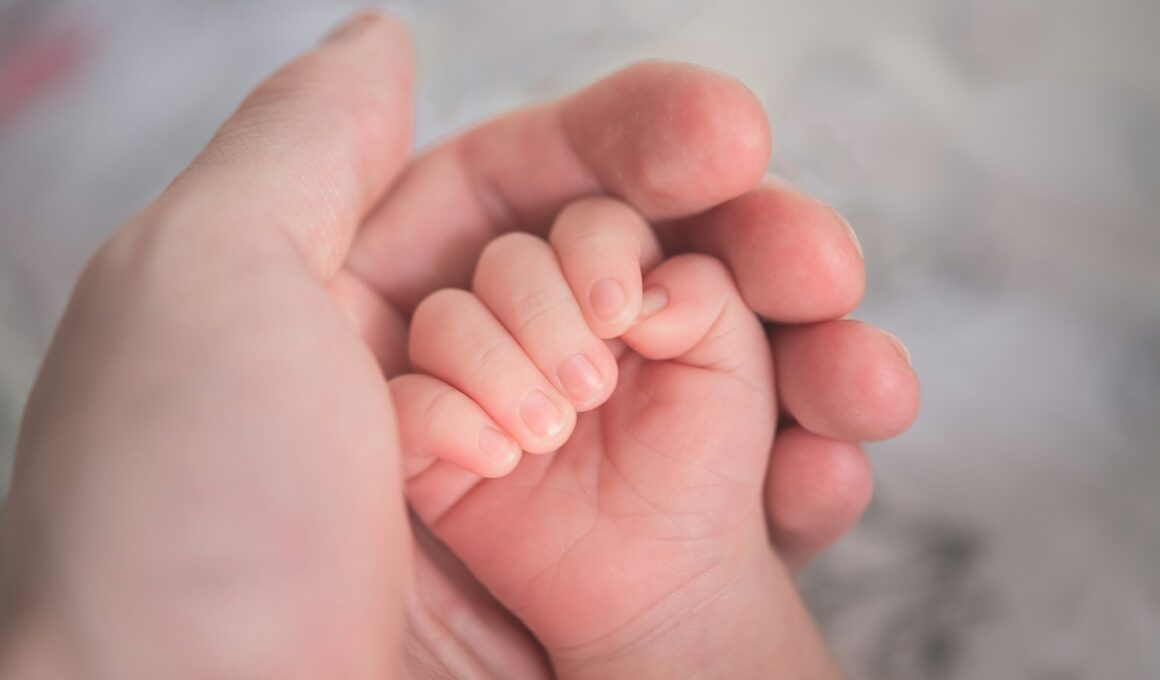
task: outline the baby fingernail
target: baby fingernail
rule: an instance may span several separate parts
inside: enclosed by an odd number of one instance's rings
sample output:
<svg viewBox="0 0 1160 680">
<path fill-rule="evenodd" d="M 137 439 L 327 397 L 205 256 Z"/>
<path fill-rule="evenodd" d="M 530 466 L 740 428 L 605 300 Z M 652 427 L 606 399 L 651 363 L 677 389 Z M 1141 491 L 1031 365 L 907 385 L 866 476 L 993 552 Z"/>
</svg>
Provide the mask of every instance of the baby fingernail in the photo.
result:
<svg viewBox="0 0 1160 680">
<path fill-rule="evenodd" d="M 562 413 L 546 394 L 539 390 L 533 390 L 522 399 L 519 408 L 520 417 L 533 435 L 543 439 L 549 439 L 555 437 L 564 428 L 564 418 Z"/>
<path fill-rule="evenodd" d="M 582 354 L 575 354 L 562 361 L 558 369 L 557 374 L 561 384 L 574 400 L 582 405 L 596 397 L 602 392 L 604 382 L 602 376 L 589 359 Z"/>
<path fill-rule="evenodd" d="M 591 286 L 589 294 L 589 299 L 592 310 L 598 316 L 605 319 L 612 319 L 622 312 L 627 300 L 624 289 L 619 282 L 612 278 L 602 278 Z"/>
<path fill-rule="evenodd" d="M 669 298 L 667 291 L 663 288 L 659 286 L 652 286 L 644 290 L 642 298 L 642 302 L 639 319 L 644 319 L 658 312 L 668 304 Z"/>
<path fill-rule="evenodd" d="M 495 463 L 502 466 L 506 466 L 519 455 L 520 450 L 518 446 L 510 437 L 496 429 L 485 425 L 480 431 L 478 442 L 479 448 Z"/>
</svg>

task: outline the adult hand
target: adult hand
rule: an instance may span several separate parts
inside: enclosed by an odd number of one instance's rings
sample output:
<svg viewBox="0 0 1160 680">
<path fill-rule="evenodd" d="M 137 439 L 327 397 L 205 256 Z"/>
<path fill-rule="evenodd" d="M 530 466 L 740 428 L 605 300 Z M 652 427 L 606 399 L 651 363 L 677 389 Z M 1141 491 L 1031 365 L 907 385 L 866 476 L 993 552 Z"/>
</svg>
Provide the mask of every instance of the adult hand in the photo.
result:
<svg viewBox="0 0 1160 680">
<path fill-rule="evenodd" d="M 363 226 L 333 287 L 343 293 L 344 306 L 390 376 L 405 370 L 406 319 L 424 295 L 444 286 L 467 287 L 479 250 L 498 233 L 514 229 L 544 234 L 554 215 L 572 198 L 604 192 L 622 197 L 655 223 L 670 253 L 692 250 L 715 254 L 730 265 L 746 303 L 769 320 L 783 426 L 772 448 L 765 493 L 771 540 L 790 568 L 796 570 L 854 526 L 871 496 L 871 470 L 858 441 L 893 437 L 908 428 L 917 413 L 918 385 L 905 348 L 894 336 L 843 317 L 859 305 L 865 284 L 861 250 L 846 220 L 826 205 L 765 174 L 770 150 L 769 131 L 762 107 L 743 85 L 721 74 L 688 65 L 653 62 L 629 67 L 565 99 L 513 112 L 430 149 L 412 163 Z M 422 617 L 444 646 L 448 619 L 495 644 L 497 630 L 516 632 L 453 557 L 445 556 L 442 571 L 422 570 L 419 577 L 438 593 Z M 482 662 L 485 667 L 501 670 L 511 657 Z M 456 652 L 460 658 L 490 653 L 478 648 Z"/>
<path fill-rule="evenodd" d="M 0 520 L 0 592 L 6 594 L 0 643 L 0 677 L 201 678 L 350 678 L 395 676 L 401 653 L 404 593 L 412 543 L 400 483 L 398 444 L 389 392 L 379 366 L 326 290 L 356 226 L 407 161 L 411 132 L 411 62 L 404 30 L 394 22 L 368 16 L 280 71 L 253 93 L 197 159 L 146 210 L 119 231 L 82 273 L 30 399 L 19 440 L 12 487 Z"/>
<path fill-rule="evenodd" d="M 260 86 L 185 173 L 96 257 L 80 282 L 31 398 L 2 527 L 4 584 L 14 599 L 9 629 L 10 665 L 52 658 L 62 675 L 81 666 L 120 677 L 206 675 L 352 676 L 386 673 L 399 638 L 398 602 L 405 599 L 415 653 L 462 667 L 543 670 L 534 643 L 434 544 L 419 552 L 411 581 L 402 565 L 408 554 L 390 402 L 382 376 L 403 369 L 405 320 L 419 299 L 438 286 L 466 282 L 480 246 L 499 230 L 543 228 L 567 199 L 602 191 L 621 196 L 663 226 L 672 247 L 712 251 L 731 265 L 746 302 L 772 321 L 797 323 L 772 334 L 781 402 L 797 425 L 780 433 L 771 455 L 768 507 L 773 540 L 791 564 L 799 564 L 846 529 L 861 511 L 870 487 L 869 470 L 854 440 L 893 434 L 912 419 L 917 390 L 908 367 L 888 338 L 853 322 L 830 321 L 855 307 L 862 290 L 862 265 L 843 222 L 831 210 L 778 184 L 759 184 L 769 150 L 762 110 L 747 90 L 724 76 L 688 66 L 644 64 L 619 73 L 564 101 L 514 113 L 437 147 L 405 167 L 410 130 L 410 64 L 404 30 L 393 21 L 364 14 Z"/>
<path fill-rule="evenodd" d="M 861 515 L 873 486 L 869 467 L 857 441 L 892 438 L 909 427 L 917 414 L 918 385 L 905 348 L 896 337 L 844 317 L 859 305 L 865 287 L 861 249 L 848 223 L 835 210 L 764 173 L 770 155 L 770 135 L 762 106 L 745 86 L 723 74 L 686 64 L 648 62 L 626 68 L 565 99 L 515 111 L 432 148 L 411 163 L 362 228 L 334 285 L 344 293 L 345 305 L 390 375 L 405 369 L 406 318 L 423 297 L 442 286 L 467 287 L 480 249 L 498 233 L 515 229 L 544 234 L 554 216 L 570 199 L 603 192 L 622 198 L 655 224 L 669 254 L 695 250 L 719 256 L 730 266 L 747 304 L 771 322 L 770 342 L 777 362 L 779 400 L 789 426 L 780 434 L 771 455 L 768 508 L 772 537 L 789 563 L 798 568 L 848 530 Z"/>
</svg>

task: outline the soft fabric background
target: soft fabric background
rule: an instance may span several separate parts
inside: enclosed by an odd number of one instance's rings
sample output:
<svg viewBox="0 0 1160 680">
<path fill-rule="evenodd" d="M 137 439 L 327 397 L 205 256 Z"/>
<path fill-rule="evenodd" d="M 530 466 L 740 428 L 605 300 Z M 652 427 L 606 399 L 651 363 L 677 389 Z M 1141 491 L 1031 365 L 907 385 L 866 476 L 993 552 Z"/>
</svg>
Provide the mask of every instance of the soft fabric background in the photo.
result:
<svg viewBox="0 0 1160 680">
<path fill-rule="evenodd" d="M 1160 679 L 1160 232 L 1155 214 L 1160 206 L 1160 3 L 1149 0 L 884 0 L 880 2 L 699 0 L 659 1 L 418 0 L 392 4 L 414 26 L 421 66 L 420 143 L 425 143 L 513 105 L 562 93 L 635 58 L 656 56 L 701 62 L 738 74 L 765 100 L 773 123 L 776 155 L 772 168 L 845 211 L 863 239 L 869 271 L 869 296 L 857 314 L 906 338 L 924 382 L 924 409 L 916 428 L 902 439 L 870 447 L 880 487 L 864 523 L 802 579 L 818 616 L 853 678 Z M 167 184 L 259 77 L 316 39 L 354 5 L 320 0 L 87 0 L 0 0 L 0 453 L 6 475 L 21 404 L 77 272 L 99 241 Z"/>
</svg>

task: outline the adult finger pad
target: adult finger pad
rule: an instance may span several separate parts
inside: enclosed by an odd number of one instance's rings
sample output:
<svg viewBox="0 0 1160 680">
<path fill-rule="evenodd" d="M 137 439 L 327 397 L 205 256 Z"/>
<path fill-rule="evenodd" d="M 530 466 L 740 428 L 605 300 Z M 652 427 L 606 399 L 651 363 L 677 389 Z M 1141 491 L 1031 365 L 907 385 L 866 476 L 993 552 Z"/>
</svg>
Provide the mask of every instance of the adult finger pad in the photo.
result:
<svg viewBox="0 0 1160 680">
<path fill-rule="evenodd" d="M 798 426 L 791 426 L 778 434 L 771 460 L 766 490 L 766 499 L 773 539 L 781 551 L 795 564 L 801 564 L 848 531 L 864 511 L 872 495 L 873 483 L 872 471 L 865 455 L 856 443 L 835 440 L 810 433 Z"/>
<path fill-rule="evenodd" d="M 777 183 L 769 183 L 707 212 L 673 224 L 687 246 L 718 255 L 731 266 L 747 304 L 769 319 L 784 323 L 803 323 L 837 318 L 852 311 L 859 303 L 864 291 L 864 264 L 845 221 L 832 209 L 815 199 Z"/>
<path fill-rule="evenodd" d="M 579 93 L 563 107 L 563 121 L 572 144 L 603 186 L 626 199 L 650 218 L 674 217 L 694 213 L 744 193 L 760 181 L 770 156 L 770 134 L 761 102 L 744 84 L 724 74 L 687 64 L 648 61 L 626 68 Z"/>
<path fill-rule="evenodd" d="M 840 320 L 811 325 L 784 328 L 774 333 L 773 346 L 778 373 L 779 393 L 787 409 L 800 424 L 811 432 L 846 440 L 874 440 L 894 437 L 906 430 L 917 417 L 919 406 L 919 384 L 915 374 L 890 337 L 870 326 L 853 320 Z"/>
</svg>

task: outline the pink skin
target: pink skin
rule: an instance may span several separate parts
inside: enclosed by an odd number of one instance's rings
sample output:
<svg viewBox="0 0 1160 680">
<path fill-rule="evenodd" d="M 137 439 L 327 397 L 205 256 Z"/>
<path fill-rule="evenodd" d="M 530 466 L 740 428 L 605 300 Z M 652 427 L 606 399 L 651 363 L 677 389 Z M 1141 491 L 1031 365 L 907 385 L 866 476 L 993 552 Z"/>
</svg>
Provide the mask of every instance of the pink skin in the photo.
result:
<svg viewBox="0 0 1160 680">
<path fill-rule="evenodd" d="M 391 674 L 404 635 L 413 674 L 440 668 L 525 678 L 548 672 L 542 648 L 419 528 L 413 545 L 402 505 L 392 401 L 380 372 L 395 376 L 406 368 L 406 321 L 419 301 L 441 286 L 465 283 L 484 243 L 511 229 L 543 230 L 564 203 L 601 190 L 623 197 L 649 219 L 676 220 L 661 232 L 678 247 L 711 251 L 732 267 L 745 303 L 774 322 L 801 322 L 801 310 L 782 316 L 774 300 L 838 300 L 810 319 L 823 327 L 858 302 L 863 270 L 843 222 L 819 203 L 785 215 L 751 206 L 755 195 L 772 205 L 793 198 L 783 187 L 757 187 L 768 157 L 768 133 L 760 107 L 747 89 L 725 76 L 688 66 L 653 63 L 634 66 L 562 101 L 503 116 L 414 159 L 409 158 L 412 73 L 405 29 L 393 20 L 364 14 L 260 85 L 188 169 L 94 259 L 81 280 L 32 395 L 22 430 L 12 491 L 0 517 L 0 593 L 5 603 L 0 636 L 0 676 L 91 675 L 94 664 L 108 677 L 381 677 Z M 777 550 L 799 565 L 856 519 L 870 482 L 857 445 L 835 446 L 835 435 L 852 441 L 896 429 L 913 418 L 913 393 L 898 414 L 876 400 L 894 392 L 871 383 L 910 369 L 883 337 L 839 324 L 828 340 L 849 349 L 818 369 L 818 376 L 847 376 L 849 365 L 870 366 L 858 380 L 794 380 L 780 387 L 789 415 L 807 428 L 825 421 L 827 431 L 771 446 L 765 507 Z M 755 236 L 747 242 L 690 215 L 740 206 Z M 825 495 L 802 511 L 801 497 L 776 492 L 795 477 L 817 489 L 840 477 L 854 493 Z M 767 281 L 759 261 L 742 265 L 741 252 L 758 251 L 802 276 Z M 773 334 L 776 360 L 792 363 L 810 349 Z M 748 577 L 785 587 L 788 582 L 775 567 Z M 889 426 L 848 415 L 890 412 Z M 808 271 L 822 261 L 832 268 L 818 285 Z"/>
<path fill-rule="evenodd" d="M 399 407 L 404 446 L 404 455 L 421 456 L 436 449 L 421 442 L 464 434 L 449 459 L 411 468 L 406 488 L 413 508 L 482 581 L 543 642 L 560 677 L 624 677 L 641 669 L 665 675 L 696 667 L 700 673 L 752 674 L 779 668 L 786 677 L 835 675 L 789 581 L 782 574 L 766 535 L 762 485 L 775 426 L 772 364 L 763 331 L 719 261 L 700 255 L 684 255 L 662 263 L 641 280 L 638 259 L 642 250 L 657 252 L 655 244 L 640 248 L 631 221 L 620 223 L 629 236 L 615 239 L 609 228 L 618 215 L 604 202 L 589 200 L 584 211 L 567 210 L 551 236 L 559 259 L 532 237 L 502 237 L 503 247 L 486 249 L 475 276 L 476 300 L 461 290 L 435 306 L 421 305 L 411 332 L 412 349 L 424 357 L 415 365 L 448 380 L 417 408 Z M 581 414 L 562 420 L 564 444 L 546 455 L 528 456 L 511 473 L 486 480 L 459 469 L 474 450 L 480 463 L 466 467 L 491 472 L 489 456 L 480 454 L 474 430 L 499 428 L 512 408 L 530 390 L 548 389 L 532 363 L 550 369 L 560 356 L 596 355 L 579 316 L 581 304 L 568 290 L 589 292 L 585 274 L 606 279 L 599 269 L 619 260 L 637 271 L 612 271 L 636 301 L 616 370 L 606 370 L 607 390 L 573 399 Z M 575 220 L 581 215 L 597 219 L 601 232 L 581 231 Z M 756 635 L 763 642 L 737 657 L 738 641 Z M 528 438 L 519 422 L 507 432 L 515 441 Z M 476 414 L 466 412 L 468 397 L 454 388 L 462 388 L 480 406 Z M 503 325 L 479 319 L 489 308 Z M 412 384 L 420 376 L 405 376 L 394 383 Z"/>
</svg>

